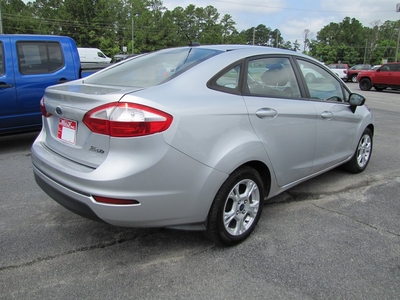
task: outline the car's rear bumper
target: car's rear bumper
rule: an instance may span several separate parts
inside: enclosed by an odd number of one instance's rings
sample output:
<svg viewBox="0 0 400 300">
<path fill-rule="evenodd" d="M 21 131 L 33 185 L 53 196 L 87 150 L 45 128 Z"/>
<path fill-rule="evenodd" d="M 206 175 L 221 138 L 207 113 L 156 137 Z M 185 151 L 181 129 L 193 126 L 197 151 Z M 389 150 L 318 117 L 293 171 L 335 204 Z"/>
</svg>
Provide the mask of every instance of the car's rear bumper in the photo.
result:
<svg viewBox="0 0 400 300">
<path fill-rule="evenodd" d="M 113 160 L 113 164 L 106 168 L 108 172 L 103 170 L 86 168 L 80 165 L 75 166 L 73 162 L 55 155 L 37 140 L 32 147 L 32 162 L 36 181 L 41 188 L 58 203 L 77 214 L 90 219 L 103 221 L 115 226 L 132 227 L 169 227 L 203 223 L 206 219 L 212 202 L 219 188 L 226 179 L 228 175 L 215 170 L 185 155 L 170 146 L 159 160 L 149 160 L 149 164 L 143 168 L 143 159 L 129 164 L 130 159 L 119 161 Z M 121 205 L 101 203 L 95 200 L 96 196 L 120 199 L 137 200 L 138 204 Z"/>
<path fill-rule="evenodd" d="M 61 192 L 62 189 L 60 185 L 53 181 L 48 178 L 38 170 L 34 166 L 34 175 L 36 183 L 53 199 L 61 205 L 73 212 L 88 219 L 103 222 L 103 220 L 99 218 L 89 206 L 82 202 L 77 200 L 73 197 L 69 196 L 68 193 Z M 58 188 L 55 187 L 58 186 Z"/>
</svg>

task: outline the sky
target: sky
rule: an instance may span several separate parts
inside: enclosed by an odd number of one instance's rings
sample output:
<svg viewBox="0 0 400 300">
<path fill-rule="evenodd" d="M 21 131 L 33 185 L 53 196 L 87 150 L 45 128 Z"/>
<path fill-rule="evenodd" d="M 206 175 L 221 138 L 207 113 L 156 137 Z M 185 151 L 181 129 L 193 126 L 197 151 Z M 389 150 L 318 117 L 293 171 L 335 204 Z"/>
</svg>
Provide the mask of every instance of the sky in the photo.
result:
<svg viewBox="0 0 400 300">
<path fill-rule="evenodd" d="M 287 0 L 162 0 L 163 5 L 170 11 L 179 6 L 185 8 L 190 4 L 204 8 L 209 5 L 216 7 L 221 17 L 228 13 L 236 23 L 236 28 L 239 32 L 262 24 L 274 30 L 278 29 L 281 33 L 285 41 L 295 42 L 296 40 L 302 44 L 305 29 L 309 29 L 311 37 L 316 38 L 318 32 L 325 26 L 331 23 L 339 23 L 346 17 L 354 18 L 361 22 L 364 26 L 372 27 L 372 23 L 379 21 L 383 23 L 388 20 L 395 21 L 400 19 L 400 12 L 396 12 L 396 6 L 400 0 Z"/>
</svg>

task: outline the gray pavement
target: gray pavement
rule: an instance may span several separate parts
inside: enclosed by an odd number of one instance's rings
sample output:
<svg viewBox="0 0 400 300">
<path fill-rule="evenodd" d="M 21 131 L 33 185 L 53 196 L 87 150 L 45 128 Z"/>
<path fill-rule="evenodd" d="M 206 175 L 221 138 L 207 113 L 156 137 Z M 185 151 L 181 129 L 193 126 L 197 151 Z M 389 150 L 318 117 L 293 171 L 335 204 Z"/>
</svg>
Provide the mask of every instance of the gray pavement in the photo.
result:
<svg viewBox="0 0 400 300">
<path fill-rule="evenodd" d="M 33 179 L 29 148 L 37 133 L 0 138 L 0 299 L 246 299 L 400 299 L 400 158 L 398 150 L 400 145 L 400 93 L 363 92 L 376 118 L 376 130 L 373 155 L 370 164 L 364 173 L 357 175 L 349 174 L 338 168 L 300 185 L 270 200 L 266 205 L 258 226 L 250 238 L 240 245 L 230 248 L 217 247 L 198 232 L 188 232 L 163 229 L 140 229 L 118 228 L 84 219 L 71 213 L 52 200 L 37 187 Z M 355 84 L 348 84 L 356 91 L 360 92 Z"/>
</svg>

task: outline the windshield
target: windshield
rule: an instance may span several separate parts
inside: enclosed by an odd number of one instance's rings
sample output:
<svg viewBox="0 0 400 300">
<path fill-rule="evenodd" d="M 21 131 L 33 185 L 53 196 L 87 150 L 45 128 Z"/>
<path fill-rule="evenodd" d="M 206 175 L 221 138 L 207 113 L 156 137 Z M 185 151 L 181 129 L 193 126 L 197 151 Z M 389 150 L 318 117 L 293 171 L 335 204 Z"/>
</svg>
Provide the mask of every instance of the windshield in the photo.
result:
<svg viewBox="0 0 400 300">
<path fill-rule="evenodd" d="M 94 84 L 134 87 L 144 88 L 160 84 L 184 72 L 199 63 L 222 52 L 218 50 L 184 47 L 186 48 L 176 48 L 163 50 L 138 56 L 124 62 L 94 75 L 86 79 L 84 83 Z"/>
</svg>

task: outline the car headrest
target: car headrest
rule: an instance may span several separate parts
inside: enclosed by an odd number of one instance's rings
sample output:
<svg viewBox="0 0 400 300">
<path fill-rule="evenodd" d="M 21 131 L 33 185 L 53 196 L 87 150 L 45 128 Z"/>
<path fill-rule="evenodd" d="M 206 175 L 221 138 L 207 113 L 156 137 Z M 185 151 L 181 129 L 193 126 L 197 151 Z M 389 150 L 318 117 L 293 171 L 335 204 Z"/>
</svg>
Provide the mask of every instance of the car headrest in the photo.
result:
<svg viewBox="0 0 400 300">
<path fill-rule="evenodd" d="M 289 82 L 289 78 L 287 73 L 286 71 L 281 65 L 277 66 L 273 65 L 274 66 L 270 66 L 268 70 L 261 76 L 262 81 L 267 85 L 272 86 L 284 86 Z"/>
</svg>

